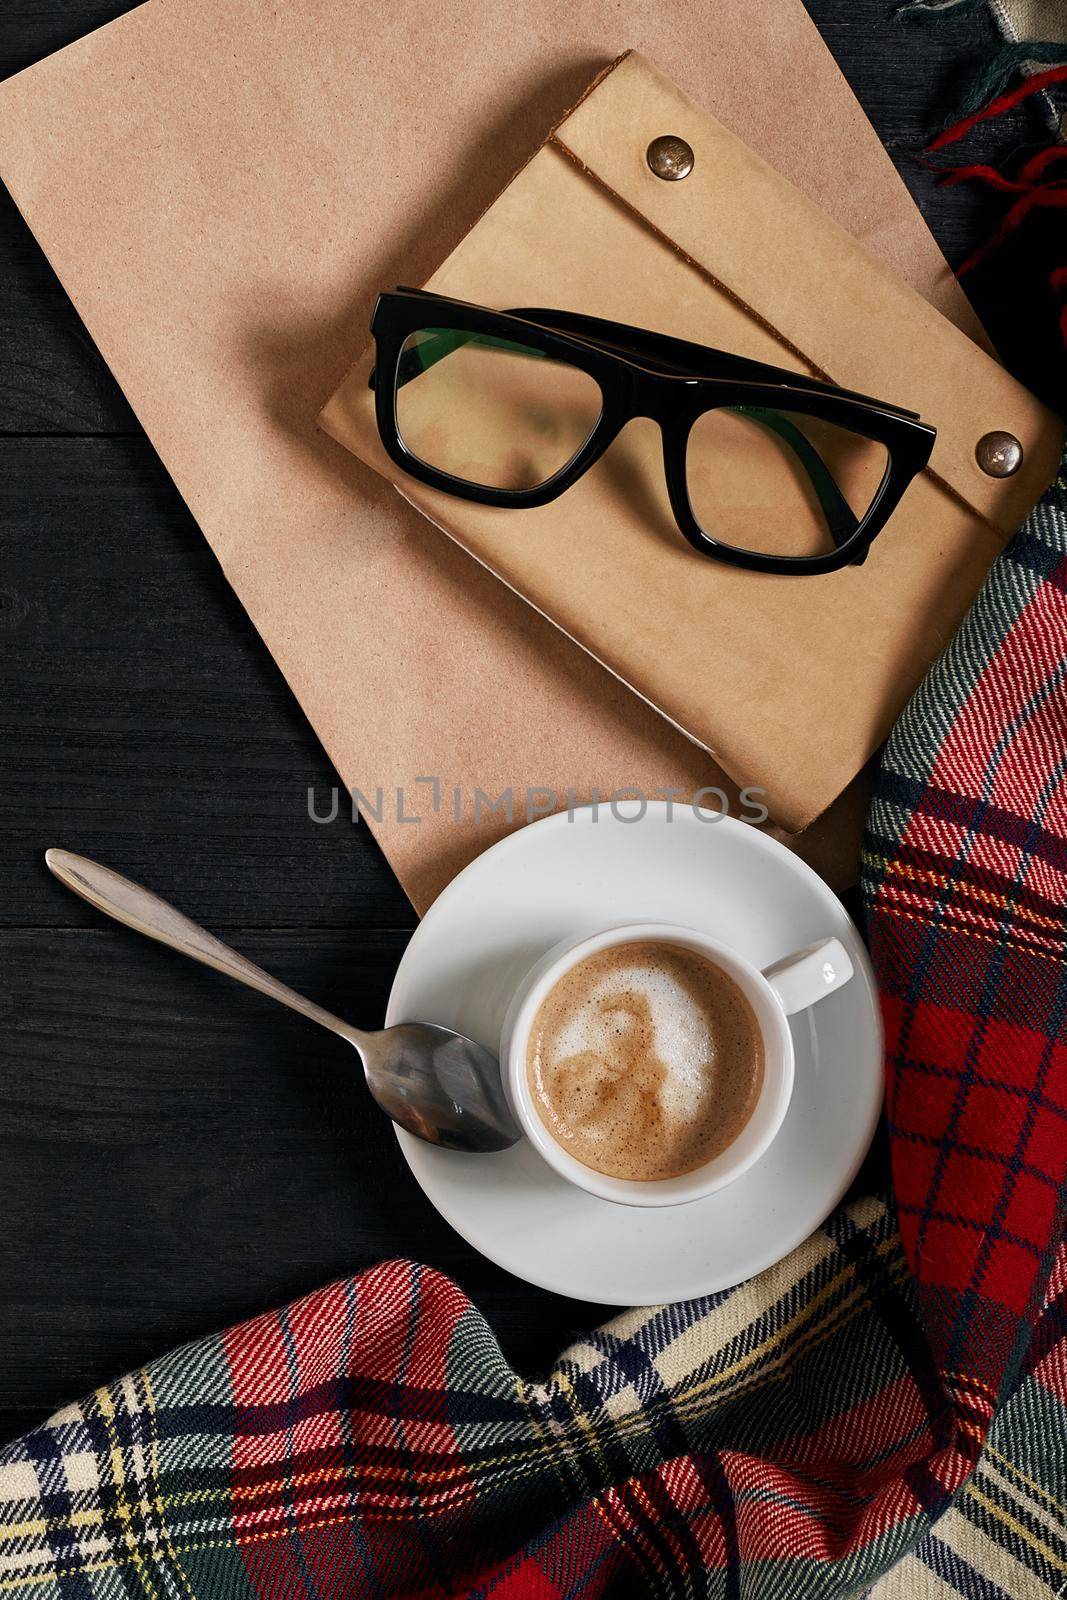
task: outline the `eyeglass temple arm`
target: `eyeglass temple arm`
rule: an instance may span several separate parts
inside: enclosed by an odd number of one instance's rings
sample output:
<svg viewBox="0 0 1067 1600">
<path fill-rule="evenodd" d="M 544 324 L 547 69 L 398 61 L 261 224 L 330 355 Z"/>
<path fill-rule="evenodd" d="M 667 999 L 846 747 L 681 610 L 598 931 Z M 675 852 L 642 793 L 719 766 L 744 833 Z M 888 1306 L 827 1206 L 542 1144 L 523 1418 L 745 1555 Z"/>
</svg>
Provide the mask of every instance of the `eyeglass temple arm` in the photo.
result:
<svg viewBox="0 0 1067 1600">
<path fill-rule="evenodd" d="M 621 354 L 640 357 L 671 373 L 702 377 L 745 376 L 757 381 L 772 381 L 776 376 L 795 381 L 797 375 L 727 352 L 696 346 L 673 338 L 573 313 L 534 309 L 507 313 Z M 422 330 L 422 340 L 402 355 L 398 373 L 398 388 L 475 338 L 483 347 L 503 349 L 535 359 L 547 358 L 546 352 L 487 333 L 444 328 Z M 376 385 L 376 370 L 372 370 L 367 385 L 373 390 Z"/>
<path fill-rule="evenodd" d="M 838 398 L 854 400 L 907 419 L 918 420 L 919 414 L 829 382 L 749 358 L 664 334 L 578 313 L 542 308 L 523 308 L 509 313 L 557 331 L 626 353 L 665 363 L 675 370 L 706 377 L 737 376 L 765 383 L 781 382 Z"/>
<path fill-rule="evenodd" d="M 793 453 L 809 480 L 827 520 L 828 529 L 837 548 L 843 546 L 856 532 L 858 521 L 815 447 L 795 424 L 772 407 L 742 406 L 722 408 L 744 416 L 778 436 Z M 533 359 L 547 358 L 545 353 L 519 343 L 483 333 L 441 329 L 425 331 L 419 344 L 401 356 L 397 374 L 397 388 L 402 387 L 472 340 L 477 339 L 481 347 L 501 350 Z M 760 366 L 724 352 L 713 352 L 722 356 L 724 364 L 746 368 Z M 643 355 L 647 352 L 635 341 L 627 345 L 628 353 Z M 568 318 L 568 313 L 538 313 L 546 325 L 549 316 L 558 316 L 561 322 Z M 368 378 L 368 388 L 376 388 L 376 368 Z M 670 362 L 671 371 L 679 372 L 688 370 Z M 653 333 L 647 342 L 651 348 L 659 341 Z M 591 323 L 599 319 L 573 319 Z M 704 366 L 703 376 L 713 376 Z M 659 355 L 653 357 L 663 365 Z"/>
</svg>

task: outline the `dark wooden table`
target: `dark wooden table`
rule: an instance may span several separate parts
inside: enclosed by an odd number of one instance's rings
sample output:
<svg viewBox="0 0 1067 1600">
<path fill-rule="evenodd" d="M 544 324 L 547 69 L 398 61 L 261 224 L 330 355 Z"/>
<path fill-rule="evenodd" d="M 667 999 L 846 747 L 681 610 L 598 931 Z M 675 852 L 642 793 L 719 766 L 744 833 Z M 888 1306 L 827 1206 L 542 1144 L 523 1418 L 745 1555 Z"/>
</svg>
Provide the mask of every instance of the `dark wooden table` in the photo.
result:
<svg viewBox="0 0 1067 1600">
<path fill-rule="evenodd" d="M 0 895 L 0 1440 L 147 1357 L 390 1254 L 411 1254 L 453 1273 L 484 1309 L 511 1360 L 529 1373 L 545 1369 L 560 1346 L 599 1310 L 538 1292 L 482 1261 L 433 1213 L 367 1102 L 347 1047 L 252 995 L 110 925 L 57 886 L 42 868 L 42 849 L 56 843 L 102 859 L 151 884 L 298 988 L 352 1019 L 377 1020 L 415 916 L 366 830 L 308 822 L 306 789 L 336 781 L 325 756 L 15 209 L 0 190 L 0 639 L 4 750 Z M 811 0 L 816 20 L 953 261 L 992 227 L 990 201 L 938 188 L 914 158 L 996 40 L 984 14 L 909 27 L 887 21 L 888 0 Z M 972 286 L 976 301 L 1010 366 L 1053 399 L 1051 322 L 1026 285 L 1026 250 L 1008 250 Z M 7 76 L 127 8 L 112 0 L 4 0 L 0 16 L 0 76 Z M 1040 134 L 1026 113 L 976 147 L 1004 149 Z"/>
</svg>

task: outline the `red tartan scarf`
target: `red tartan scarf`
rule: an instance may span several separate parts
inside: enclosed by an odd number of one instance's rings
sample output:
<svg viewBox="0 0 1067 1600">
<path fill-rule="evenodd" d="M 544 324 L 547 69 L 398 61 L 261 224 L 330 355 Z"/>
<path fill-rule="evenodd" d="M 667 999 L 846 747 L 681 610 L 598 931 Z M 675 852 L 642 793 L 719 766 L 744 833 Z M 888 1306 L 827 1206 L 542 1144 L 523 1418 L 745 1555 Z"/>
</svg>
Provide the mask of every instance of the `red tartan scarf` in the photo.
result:
<svg viewBox="0 0 1067 1600">
<path fill-rule="evenodd" d="M 566 1352 L 548 1383 L 532 1385 L 510 1371 L 484 1321 L 454 1283 L 412 1263 L 390 1263 L 160 1361 L 91 1397 L 0 1453 L 0 1589 L 37 1600 L 348 1600 L 353 1597 L 797 1596 L 893 1595 L 1054 1596 L 1067 1586 L 1067 1258 L 1057 1260 L 1067 1162 L 1067 484 L 1063 476 L 1000 558 L 964 627 L 900 720 L 881 762 L 867 836 L 864 883 L 870 941 L 884 1001 L 895 1210 L 874 1200 L 843 1207 L 805 1247 L 746 1287 L 698 1302 L 629 1313 Z"/>
</svg>

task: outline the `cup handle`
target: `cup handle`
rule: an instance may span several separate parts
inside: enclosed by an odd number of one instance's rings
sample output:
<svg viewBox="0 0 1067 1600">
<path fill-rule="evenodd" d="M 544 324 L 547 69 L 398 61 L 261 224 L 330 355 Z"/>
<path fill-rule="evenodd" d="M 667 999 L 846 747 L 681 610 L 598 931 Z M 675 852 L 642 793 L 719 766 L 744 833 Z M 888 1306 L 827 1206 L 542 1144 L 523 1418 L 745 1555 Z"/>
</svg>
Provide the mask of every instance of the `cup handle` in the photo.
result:
<svg viewBox="0 0 1067 1600">
<path fill-rule="evenodd" d="M 839 939 L 830 938 L 792 954 L 764 969 L 763 975 L 773 990 L 784 1012 L 790 1015 L 809 1007 L 850 980 L 854 971 L 851 959 Z"/>
</svg>

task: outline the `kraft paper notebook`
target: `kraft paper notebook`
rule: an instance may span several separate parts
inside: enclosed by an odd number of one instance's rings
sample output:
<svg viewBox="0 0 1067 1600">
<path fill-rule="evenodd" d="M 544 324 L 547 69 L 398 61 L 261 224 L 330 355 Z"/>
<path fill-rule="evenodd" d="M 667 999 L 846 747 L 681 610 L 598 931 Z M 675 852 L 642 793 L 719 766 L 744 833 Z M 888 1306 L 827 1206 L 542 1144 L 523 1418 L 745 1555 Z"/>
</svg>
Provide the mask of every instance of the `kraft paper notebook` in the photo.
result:
<svg viewBox="0 0 1067 1600">
<path fill-rule="evenodd" d="M 1049 482 L 1059 461 L 1062 429 L 1044 407 L 926 302 L 641 56 L 630 53 L 597 82 L 429 280 L 428 287 L 457 299 L 500 308 L 558 308 L 648 328 L 839 384 L 920 413 L 938 431 L 930 466 L 915 479 L 862 566 L 806 578 L 738 569 L 695 553 L 676 530 L 666 495 L 659 430 L 650 419 L 635 419 L 579 482 L 544 507 L 515 509 L 472 503 L 420 482 L 384 454 L 375 421 L 371 350 L 324 408 L 323 427 L 392 481 L 426 516 L 718 761 L 736 784 L 763 788 L 773 820 L 792 831 L 804 828 L 830 804 L 883 741 L 905 701 L 958 625 L 998 551 Z M 441 361 L 414 351 L 432 332 L 410 336 L 415 367 L 390 402 L 443 460 L 468 461 L 468 477 L 513 457 L 519 471 L 529 471 L 500 379 L 507 355 L 452 354 L 452 379 Z M 794 483 L 774 474 L 775 444 L 736 426 L 713 425 L 707 485 L 717 520 L 743 525 L 756 544 Z M 998 429 L 1022 442 L 1023 464 L 1010 478 L 991 477 L 979 466 L 979 440 Z M 679 181 L 662 181 L 645 153 L 664 134 L 680 135 L 694 153 L 692 172 Z M 544 366 L 534 394 L 530 360 L 511 355 L 514 380 L 532 396 L 531 423 L 546 437 L 552 371 Z M 496 405 L 478 411 L 478 374 L 497 389 Z M 801 522 L 804 501 L 797 495 L 781 508 L 781 520 Z"/>
<path fill-rule="evenodd" d="M 492 793 L 535 784 L 606 793 L 622 785 L 696 787 L 721 780 L 712 761 L 416 513 L 380 477 L 316 429 L 316 414 L 364 342 L 375 295 L 382 285 L 428 278 L 601 68 L 632 44 L 977 340 L 983 335 L 896 171 L 798 0 L 556 0 L 518 9 L 506 0 L 397 0 L 383 28 L 381 8 L 359 0 L 306 0 L 283 8 L 264 0 L 154 0 L 0 86 L 0 172 L 345 782 L 369 792 L 430 774 Z M 456 824 L 446 811 L 408 827 L 389 811 L 374 828 L 411 899 L 422 910 L 452 875 L 507 827 L 499 812 Z M 802 844 L 826 875 L 840 879 L 856 847 L 858 808 L 847 831 L 817 823 Z"/>
</svg>

